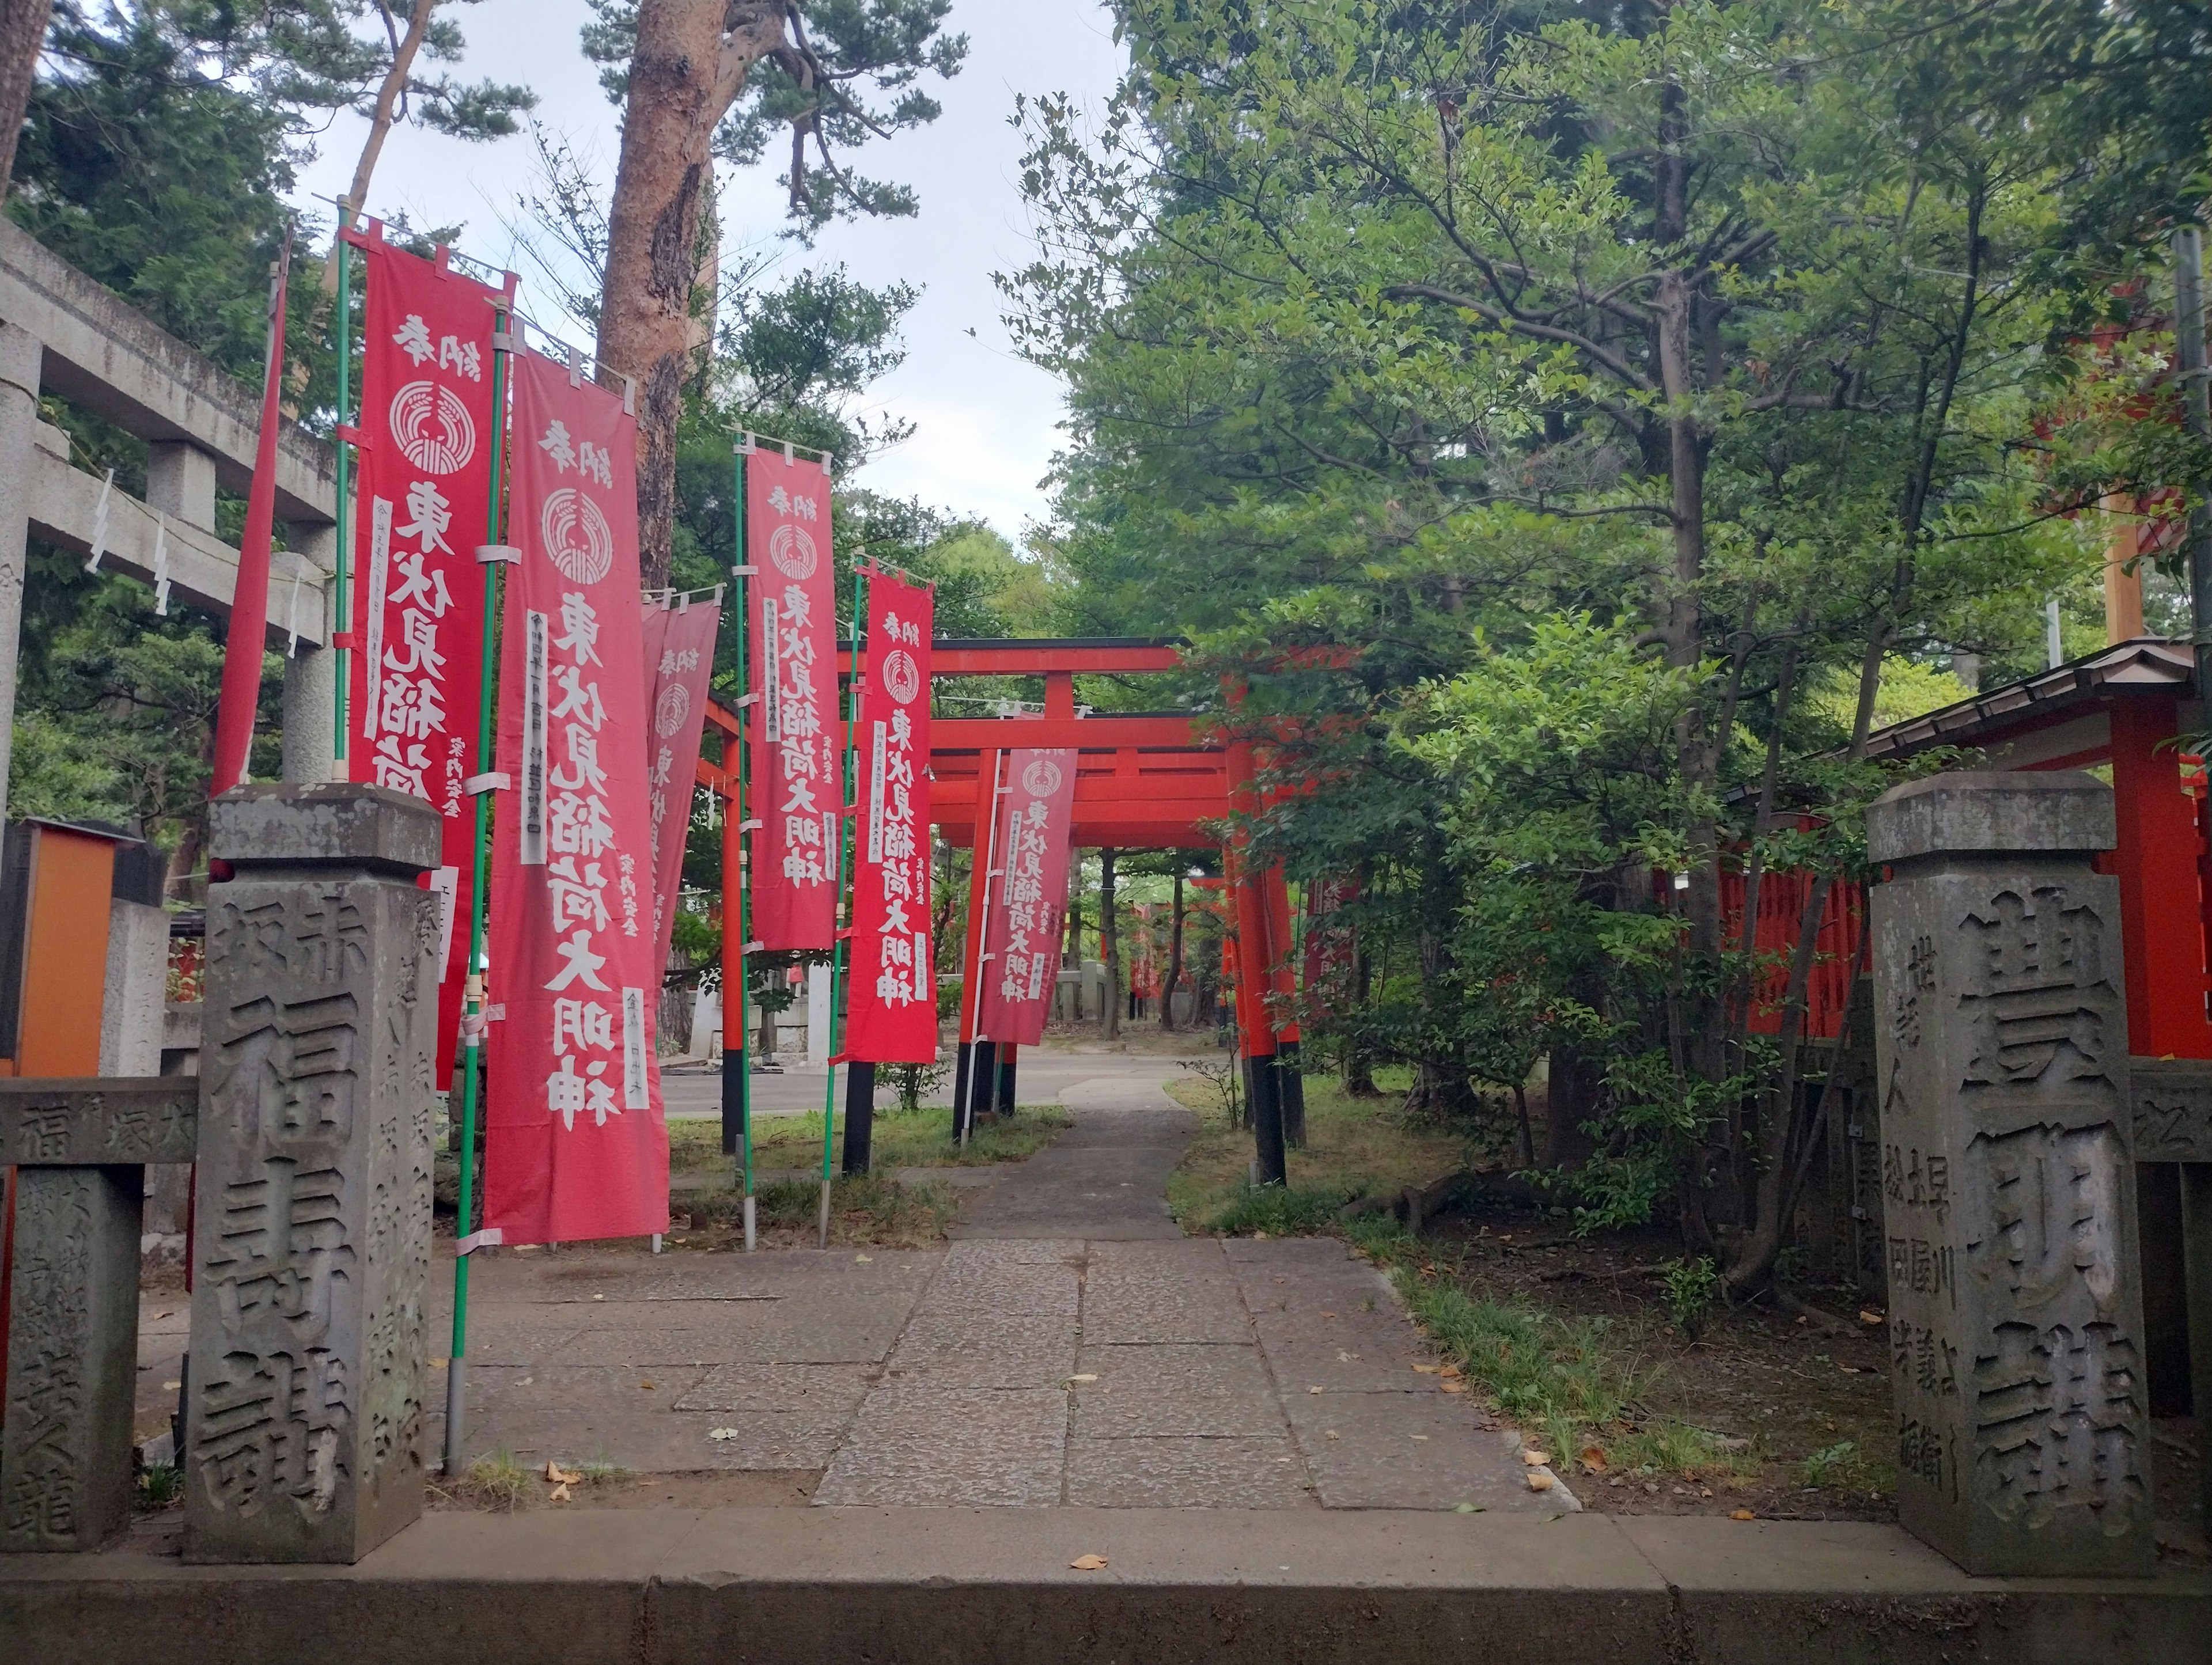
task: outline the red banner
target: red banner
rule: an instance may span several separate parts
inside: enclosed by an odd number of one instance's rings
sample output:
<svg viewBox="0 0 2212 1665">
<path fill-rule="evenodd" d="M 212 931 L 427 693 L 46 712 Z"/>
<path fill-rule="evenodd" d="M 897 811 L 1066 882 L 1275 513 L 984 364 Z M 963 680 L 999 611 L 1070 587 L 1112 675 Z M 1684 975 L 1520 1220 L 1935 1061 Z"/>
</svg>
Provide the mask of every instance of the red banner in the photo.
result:
<svg viewBox="0 0 2212 1665">
<path fill-rule="evenodd" d="M 617 398 L 537 353 L 515 355 L 511 525 L 523 558 L 509 573 L 503 607 L 498 764 L 513 783 L 496 820 L 491 899 L 493 1000 L 502 1015 L 489 1026 L 484 1228 L 505 1243 L 541 1243 L 642 1235 L 666 1229 L 669 1155 L 653 1031 L 661 969 L 653 960 L 651 837 L 635 498 L 635 425 Z"/>
<path fill-rule="evenodd" d="M 861 696 L 854 915 L 846 1056 L 877 1063 L 931 1063 L 938 1054 L 936 989 L 932 948 L 929 787 L 931 659 L 933 598 L 931 591 L 878 573 L 868 580 L 866 680 Z"/>
<path fill-rule="evenodd" d="M 1307 998 L 1313 1010 L 1325 1014 L 1348 1012 L 1354 998 L 1357 943 L 1352 927 L 1337 916 L 1342 908 L 1360 898 L 1357 875 L 1322 876 L 1310 882 L 1307 890 L 1308 924 L 1304 939 L 1304 983 Z"/>
<path fill-rule="evenodd" d="M 365 248 L 367 288 L 357 490 L 353 503 L 351 626 L 356 650 L 349 656 L 348 769 L 349 778 L 425 797 L 444 815 L 442 870 L 433 878 L 447 904 L 436 1066 L 439 1087 L 449 1087 L 468 931 L 473 870 L 473 812 L 462 790 L 475 746 L 482 677 L 483 580 L 474 552 L 487 538 L 494 426 L 493 329 L 495 307 L 508 298 L 450 269 L 389 246 L 373 222 Z"/>
<path fill-rule="evenodd" d="M 760 696 L 750 728 L 755 738 L 749 805 L 763 823 L 753 842 L 750 878 L 751 934 L 768 951 L 826 951 L 832 948 L 844 787 L 839 756 L 830 478 L 822 465 L 761 448 L 747 459 L 747 556 L 757 572 L 748 585 L 750 690 Z"/>
<path fill-rule="evenodd" d="M 665 968 L 678 903 L 705 713 L 720 609 L 718 601 L 670 608 L 656 599 L 645 604 L 644 659 L 653 761 L 648 781 L 651 844 L 653 854 L 654 964 Z"/>
<path fill-rule="evenodd" d="M 1055 989 L 1066 899 L 1078 752 L 1066 749 L 1024 749 L 1010 751 L 1003 811 L 998 816 L 991 861 L 997 878 L 988 914 L 977 1038 L 1034 1046 L 1041 1039 Z"/>
</svg>

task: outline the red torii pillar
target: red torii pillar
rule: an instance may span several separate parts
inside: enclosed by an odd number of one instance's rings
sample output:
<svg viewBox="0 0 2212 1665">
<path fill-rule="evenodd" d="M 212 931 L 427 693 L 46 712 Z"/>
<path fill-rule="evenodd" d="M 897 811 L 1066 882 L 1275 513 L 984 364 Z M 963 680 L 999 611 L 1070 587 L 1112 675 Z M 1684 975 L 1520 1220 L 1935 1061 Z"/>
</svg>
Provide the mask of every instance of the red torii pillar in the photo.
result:
<svg viewBox="0 0 2212 1665">
<path fill-rule="evenodd" d="M 1261 1184 L 1287 1183 L 1282 1091 L 1277 1038 L 1267 997 L 1273 991 L 1267 901 L 1261 878 L 1247 860 L 1248 836 L 1241 829 L 1234 833 L 1226 854 L 1237 939 L 1237 1028 L 1245 1065 Z M 1249 811 L 1255 805 L 1250 744 L 1237 741 L 1229 748 L 1229 773 L 1232 804 Z"/>
</svg>

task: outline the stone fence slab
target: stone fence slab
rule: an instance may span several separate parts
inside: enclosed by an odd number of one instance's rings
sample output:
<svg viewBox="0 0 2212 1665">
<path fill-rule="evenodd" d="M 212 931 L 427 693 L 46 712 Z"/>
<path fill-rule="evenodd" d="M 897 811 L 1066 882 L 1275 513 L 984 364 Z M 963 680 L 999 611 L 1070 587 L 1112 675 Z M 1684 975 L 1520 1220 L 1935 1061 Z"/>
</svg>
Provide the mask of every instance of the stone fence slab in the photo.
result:
<svg viewBox="0 0 2212 1665">
<path fill-rule="evenodd" d="M 125 1164 L 190 1164 L 195 1160 L 198 1120 L 198 1085 L 191 1077 L 141 1078 L 0 1079 L 0 1162 L 22 1166 L 97 1166 Z"/>
<path fill-rule="evenodd" d="M 2142 1162 L 2212 1163 L 2212 1060 L 2138 1058 L 2131 1059 L 2132 1105 L 2136 1160 Z"/>
</svg>

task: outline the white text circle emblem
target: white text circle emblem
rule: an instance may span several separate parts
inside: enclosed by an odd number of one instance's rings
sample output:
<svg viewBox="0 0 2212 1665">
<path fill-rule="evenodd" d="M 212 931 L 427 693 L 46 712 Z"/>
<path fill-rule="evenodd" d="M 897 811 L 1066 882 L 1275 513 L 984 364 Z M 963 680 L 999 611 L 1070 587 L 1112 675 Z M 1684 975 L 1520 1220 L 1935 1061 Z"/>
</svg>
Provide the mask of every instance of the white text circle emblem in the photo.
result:
<svg viewBox="0 0 2212 1665">
<path fill-rule="evenodd" d="M 799 526 L 786 523 L 775 527 L 770 537 L 769 551 L 771 562 L 789 579 L 803 581 L 813 576 L 818 564 L 816 546 L 810 534 Z"/>
<path fill-rule="evenodd" d="M 419 469 L 437 475 L 448 475 L 465 466 L 474 455 L 476 428 L 465 403 L 458 393 L 425 380 L 404 385 L 395 395 L 390 410 L 390 426 L 394 439 L 409 461 Z"/>
<path fill-rule="evenodd" d="M 1064 777 L 1058 765 L 1048 759 L 1034 760 L 1024 770 L 1022 778 L 1023 789 L 1033 798 L 1048 798 L 1059 791 Z"/>
<path fill-rule="evenodd" d="M 884 665 L 884 678 L 886 690 L 895 702 L 903 705 L 913 702 L 921 691 L 921 674 L 912 655 L 903 649 L 896 649 L 887 655 Z"/>
<path fill-rule="evenodd" d="M 559 570 L 574 583 L 590 585 L 603 580 L 612 568 L 613 540 L 610 525 L 596 504 L 574 489 L 564 488 L 550 494 L 541 512 L 541 531 L 544 549 Z"/>
<path fill-rule="evenodd" d="M 680 726 L 688 713 L 690 700 L 688 690 L 682 684 L 672 684 L 665 689 L 656 704 L 654 720 L 655 732 L 664 738 L 672 737 Z"/>
</svg>

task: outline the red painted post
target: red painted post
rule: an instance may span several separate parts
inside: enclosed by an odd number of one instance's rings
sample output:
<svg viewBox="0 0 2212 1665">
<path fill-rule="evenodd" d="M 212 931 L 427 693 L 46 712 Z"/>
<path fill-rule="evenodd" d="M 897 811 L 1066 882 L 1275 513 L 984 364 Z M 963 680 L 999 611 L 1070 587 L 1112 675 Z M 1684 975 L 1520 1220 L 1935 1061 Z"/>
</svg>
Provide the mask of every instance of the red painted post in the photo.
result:
<svg viewBox="0 0 2212 1665">
<path fill-rule="evenodd" d="M 2122 696 L 2108 702 L 2118 841 L 2113 870 L 2119 884 L 2130 1051 L 2138 1055 L 2212 1058 L 2212 1024 L 2206 1012 L 2208 980 L 2203 931 L 2187 927 L 2204 915 L 2198 871 L 2202 844 L 2195 800 L 2181 789 L 2178 750 L 2169 743 L 2179 731 L 2177 703 L 2171 696 Z"/>
</svg>

